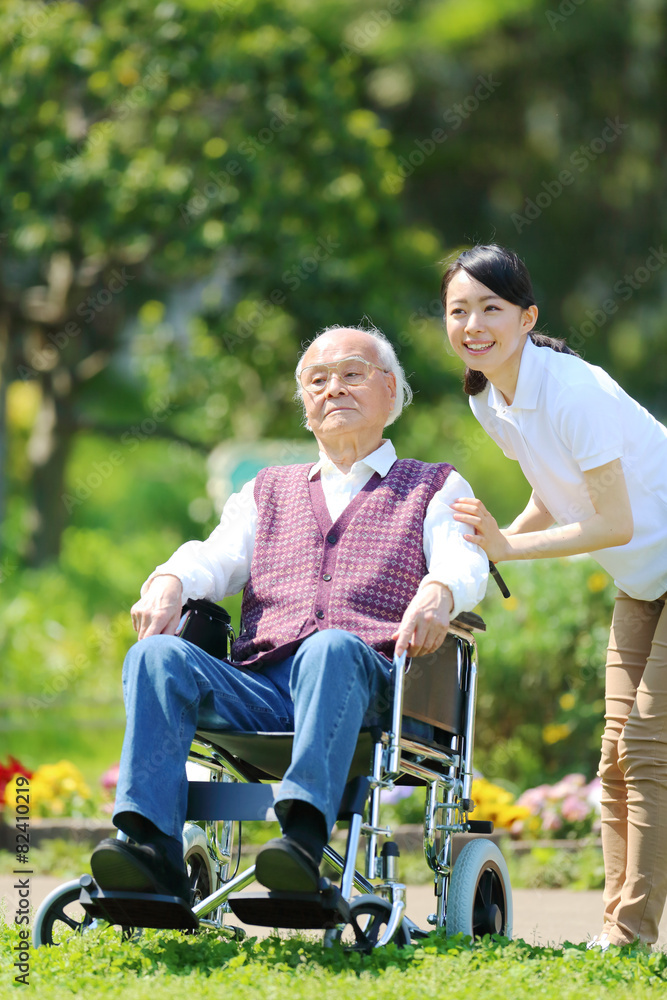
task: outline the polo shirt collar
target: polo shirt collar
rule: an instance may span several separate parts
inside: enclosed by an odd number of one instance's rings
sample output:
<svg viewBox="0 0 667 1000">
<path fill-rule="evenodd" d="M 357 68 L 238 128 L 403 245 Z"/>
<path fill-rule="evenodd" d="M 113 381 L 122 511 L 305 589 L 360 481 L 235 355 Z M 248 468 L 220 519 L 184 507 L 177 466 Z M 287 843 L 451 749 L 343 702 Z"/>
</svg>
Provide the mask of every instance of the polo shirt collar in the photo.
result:
<svg viewBox="0 0 667 1000">
<path fill-rule="evenodd" d="M 382 478 L 386 476 L 397 459 L 395 448 L 390 440 L 386 440 L 383 444 L 373 452 L 357 462 L 351 467 L 350 474 L 357 471 L 363 466 L 368 467 L 373 473 L 377 472 Z M 324 453 L 320 451 L 319 461 L 309 471 L 308 478 L 311 479 L 320 471 L 337 473 L 339 475 L 343 475 Z"/>
<path fill-rule="evenodd" d="M 537 406 L 545 365 L 548 358 L 548 348 L 538 348 L 528 336 L 521 357 L 519 373 L 516 390 L 513 402 L 508 406 L 501 392 L 489 383 L 489 391 L 488 402 L 495 410 L 516 409 L 535 410 Z"/>
</svg>

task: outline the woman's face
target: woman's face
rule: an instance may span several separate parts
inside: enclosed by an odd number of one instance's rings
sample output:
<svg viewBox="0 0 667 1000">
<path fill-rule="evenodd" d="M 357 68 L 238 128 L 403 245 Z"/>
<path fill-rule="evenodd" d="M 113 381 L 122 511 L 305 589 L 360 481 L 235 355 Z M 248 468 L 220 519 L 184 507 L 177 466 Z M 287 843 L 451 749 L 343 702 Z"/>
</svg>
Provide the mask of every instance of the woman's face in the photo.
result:
<svg viewBox="0 0 667 1000">
<path fill-rule="evenodd" d="M 453 275 L 448 287 L 445 310 L 446 329 L 451 344 L 457 355 L 463 359 L 468 367 L 481 372 L 508 397 L 513 397 L 519 370 L 521 354 L 528 333 L 534 326 L 537 319 L 537 307 L 522 308 L 500 297 L 461 269 Z"/>
</svg>

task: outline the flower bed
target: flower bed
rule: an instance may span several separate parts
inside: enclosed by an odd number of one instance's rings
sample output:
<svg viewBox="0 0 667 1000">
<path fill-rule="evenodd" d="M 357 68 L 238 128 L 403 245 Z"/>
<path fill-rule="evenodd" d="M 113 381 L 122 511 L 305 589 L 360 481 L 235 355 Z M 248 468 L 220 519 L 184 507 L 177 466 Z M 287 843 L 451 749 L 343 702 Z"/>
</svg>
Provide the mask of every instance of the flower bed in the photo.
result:
<svg viewBox="0 0 667 1000">
<path fill-rule="evenodd" d="M 528 810 L 528 816 L 516 819 L 510 828 L 513 837 L 524 838 L 554 838 L 576 840 L 598 835 L 600 831 L 600 779 L 596 777 L 588 783 L 582 773 L 571 773 L 553 785 L 544 784 L 525 791 L 519 798 L 516 804 Z"/>
<path fill-rule="evenodd" d="M 472 792 L 475 808 L 471 816 L 476 820 L 491 821 L 497 831 L 505 831 L 514 840 L 533 842 L 537 840 L 576 840 L 598 836 L 600 827 L 600 783 L 598 777 L 588 782 L 583 774 L 573 772 L 552 785 L 544 784 L 527 790 L 517 797 L 511 791 L 480 776 L 474 778 Z M 391 821 L 397 824 L 422 824 L 424 808 L 424 790 L 405 786 L 396 786 L 392 792 L 382 792 L 382 803 L 390 807 Z"/>
</svg>

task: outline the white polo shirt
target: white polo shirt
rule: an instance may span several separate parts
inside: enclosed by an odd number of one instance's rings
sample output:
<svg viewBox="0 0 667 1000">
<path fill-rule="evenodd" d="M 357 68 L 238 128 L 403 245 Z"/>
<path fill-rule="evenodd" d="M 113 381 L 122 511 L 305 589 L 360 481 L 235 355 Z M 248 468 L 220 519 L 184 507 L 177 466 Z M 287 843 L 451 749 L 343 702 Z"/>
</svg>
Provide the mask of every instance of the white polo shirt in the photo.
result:
<svg viewBox="0 0 667 1000">
<path fill-rule="evenodd" d="M 470 398 L 470 405 L 476 418 L 508 458 L 518 461 L 526 478 L 559 525 L 582 521 L 595 513 L 582 473 L 620 458 L 626 479 L 634 521 L 634 535 L 628 544 L 591 552 L 594 559 L 613 576 L 617 586 L 635 599 L 652 600 L 667 592 L 667 429 L 623 390 L 602 368 L 588 364 L 580 358 L 537 346 L 528 338 L 522 354 L 516 393 L 512 404 L 508 406 L 500 392 L 489 382 L 483 392 Z"/>
</svg>

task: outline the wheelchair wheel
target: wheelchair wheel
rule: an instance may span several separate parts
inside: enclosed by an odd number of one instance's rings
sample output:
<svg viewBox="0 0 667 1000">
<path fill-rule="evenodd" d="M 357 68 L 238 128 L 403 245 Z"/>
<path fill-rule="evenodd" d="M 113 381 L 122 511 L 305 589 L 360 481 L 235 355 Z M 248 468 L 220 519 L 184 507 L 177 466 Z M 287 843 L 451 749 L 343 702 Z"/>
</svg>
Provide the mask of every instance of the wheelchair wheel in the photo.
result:
<svg viewBox="0 0 667 1000">
<path fill-rule="evenodd" d="M 85 933 L 93 924 L 92 918 L 86 913 L 78 902 L 81 889 L 78 878 L 66 883 L 52 891 L 45 899 L 38 909 L 33 927 L 33 946 L 38 947 L 42 945 L 57 945 L 75 935 Z"/>
<path fill-rule="evenodd" d="M 195 848 L 189 852 L 184 858 L 191 891 L 191 906 L 195 905 L 211 894 L 212 890 L 211 881 L 208 865 L 208 856 L 203 856 L 199 848 Z"/>
<path fill-rule="evenodd" d="M 75 879 L 53 890 L 44 900 L 38 909 L 33 927 L 32 939 L 34 948 L 44 945 L 54 946 L 66 941 L 75 935 L 83 934 L 97 927 L 108 928 L 112 926 L 103 921 L 96 920 L 86 913 L 79 902 L 81 888 L 79 880 Z M 119 927 L 122 941 L 134 940 L 141 936 L 141 929 L 128 926 Z"/>
<path fill-rule="evenodd" d="M 497 934 L 511 938 L 513 917 L 511 888 L 508 870 L 502 854 L 495 844 L 487 839 L 472 840 L 462 850 L 454 866 L 448 895 L 446 919 L 447 936 L 461 933 L 474 938 L 480 938 L 487 934 Z"/>
<path fill-rule="evenodd" d="M 350 904 L 351 913 L 356 919 L 368 942 L 369 948 L 375 948 L 386 928 L 392 909 L 391 903 L 387 899 L 371 894 L 364 894 L 354 898 Z M 341 933 L 340 940 L 343 947 L 351 951 L 365 950 L 357 941 L 352 924 L 346 924 Z M 401 922 L 393 939 L 393 943 L 400 948 L 410 944 L 410 933 L 405 924 Z"/>
<path fill-rule="evenodd" d="M 195 905 L 212 893 L 216 880 L 205 833 L 197 824 L 187 823 L 183 831 L 183 842 L 184 860 L 191 888 L 191 906 Z"/>
</svg>

